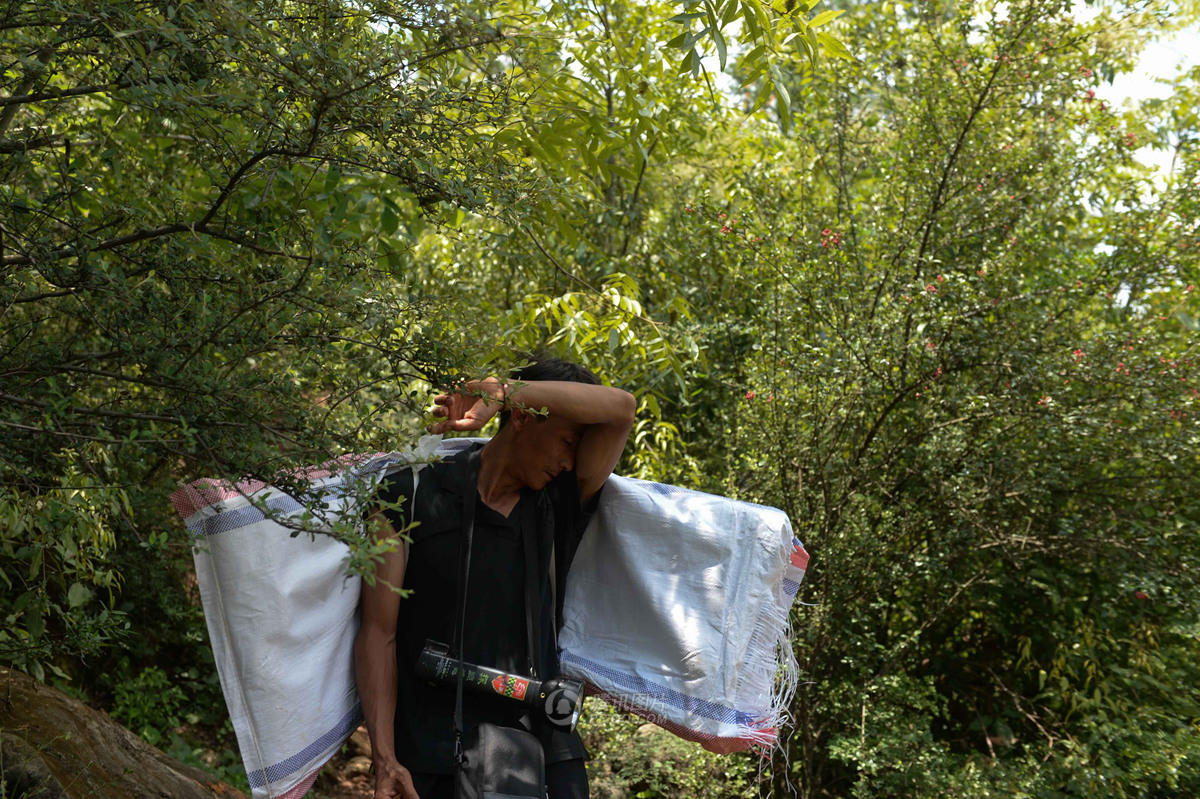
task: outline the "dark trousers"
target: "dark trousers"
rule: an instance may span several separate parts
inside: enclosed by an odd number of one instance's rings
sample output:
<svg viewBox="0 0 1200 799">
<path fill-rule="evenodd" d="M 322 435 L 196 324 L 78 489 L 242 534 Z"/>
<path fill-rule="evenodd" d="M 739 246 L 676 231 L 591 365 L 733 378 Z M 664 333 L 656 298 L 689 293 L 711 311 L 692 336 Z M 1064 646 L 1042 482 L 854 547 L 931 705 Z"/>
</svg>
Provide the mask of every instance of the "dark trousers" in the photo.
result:
<svg viewBox="0 0 1200 799">
<path fill-rule="evenodd" d="M 574 759 L 546 765 L 546 774 L 549 799 L 589 799 L 589 788 L 583 759 Z M 420 799 L 454 799 L 454 781 L 452 775 L 420 773 L 412 773 L 414 786 Z"/>
</svg>

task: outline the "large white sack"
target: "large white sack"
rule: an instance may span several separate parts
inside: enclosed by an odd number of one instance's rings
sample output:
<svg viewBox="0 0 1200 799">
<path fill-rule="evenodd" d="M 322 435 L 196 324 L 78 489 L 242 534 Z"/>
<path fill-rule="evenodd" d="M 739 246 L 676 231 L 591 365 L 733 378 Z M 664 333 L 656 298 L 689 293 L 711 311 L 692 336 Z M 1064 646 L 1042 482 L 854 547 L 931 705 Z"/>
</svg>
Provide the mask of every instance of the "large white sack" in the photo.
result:
<svg viewBox="0 0 1200 799">
<path fill-rule="evenodd" d="M 788 634 L 788 617 L 808 560 L 783 511 L 658 483 L 613 476 L 605 486 L 600 506 L 580 544 L 567 581 L 563 625 L 559 640 L 564 671 L 586 681 L 608 699 L 682 736 L 722 751 L 775 743 L 796 683 L 796 668 Z"/>
<path fill-rule="evenodd" d="M 200 594 L 218 673 L 254 798 L 298 799 L 308 791 L 322 767 L 361 721 L 352 658 L 361 581 L 343 574 L 347 547 L 329 535 L 291 535 L 292 530 L 274 519 L 299 516 L 305 510 L 297 500 L 267 485 L 247 483 L 231 486 L 199 480 L 177 491 L 171 498 L 195 538 L 193 552 Z M 345 487 L 349 471 L 314 479 L 315 486 L 325 489 L 329 513 L 349 512 Z M 386 459 L 368 465 L 376 472 Z"/>
</svg>

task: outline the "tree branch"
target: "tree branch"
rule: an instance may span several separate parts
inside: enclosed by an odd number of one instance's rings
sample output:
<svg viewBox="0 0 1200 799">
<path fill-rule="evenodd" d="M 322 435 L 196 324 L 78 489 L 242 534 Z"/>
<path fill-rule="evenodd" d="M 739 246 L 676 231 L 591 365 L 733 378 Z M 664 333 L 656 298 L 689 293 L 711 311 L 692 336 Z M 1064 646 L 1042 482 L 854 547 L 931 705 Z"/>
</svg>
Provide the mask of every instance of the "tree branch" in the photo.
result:
<svg viewBox="0 0 1200 799">
<path fill-rule="evenodd" d="M 58 46 L 56 42 L 43 46 L 37 53 L 37 62 L 29 69 L 17 90 L 16 94 L 27 94 L 42 76 L 49 61 L 56 51 Z M 20 104 L 5 105 L 3 110 L 0 114 L 0 136 L 3 136 L 15 117 Z M 59 29 L 54 38 L 58 41 L 67 28 L 65 22 Z"/>
<path fill-rule="evenodd" d="M 50 411 L 61 411 L 67 413 L 88 416 L 98 416 L 107 418 L 128 419 L 169 423 L 173 425 L 179 425 L 184 422 L 181 418 L 162 415 L 123 411 L 113 411 L 94 408 L 86 408 L 75 406 L 66 406 L 62 408 L 56 408 L 49 404 L 0 392 L 0 400 Z M 207 423 L 216 426 L 243 428 L 251 427 L 247 423 L 216 420 Z"/>
<path fill-rule="evenodd" d="M 59 135 L 49 135 L 21 141 L 13 140 L 0 141 L 0 154 L 9 154 L 28 151 L 63 142 L 65 140 L 63 136 Z"/>
<path fill-rule="evenodd" d="M 55 100 L 101 93 L 129 88 L 136 84 L 129 81 L 122 81 L 113 83 L 91 85 L 56 91 L 20 95 L 16 94 L 5 97 L 0 97 L 0 107 L 5 107 L 5 114 L 9 113 L 8 109 L 13 109 L 14 115 L 17 106 L 25 104 L 50 100 Z"/>
</svg>

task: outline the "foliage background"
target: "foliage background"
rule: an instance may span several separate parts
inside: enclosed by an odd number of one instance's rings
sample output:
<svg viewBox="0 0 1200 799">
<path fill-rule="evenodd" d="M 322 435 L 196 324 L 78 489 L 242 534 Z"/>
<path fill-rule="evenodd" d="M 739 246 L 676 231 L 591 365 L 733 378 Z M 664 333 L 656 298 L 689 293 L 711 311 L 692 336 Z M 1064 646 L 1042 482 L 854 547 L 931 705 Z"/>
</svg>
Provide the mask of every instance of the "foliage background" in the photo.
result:
<svg viewBox="0 0 1200 799">
<path fill-rule="evenodd" d="M 797 791 L 802 797 L 1200 795 L 1200 686 L 1196 581 L 1200 523 L 1197 334 L 1198 73 L 1180 75 L 1171 98 L 1115 110 L 1093 95 L 1157 32 L 1194 21 L 1190 10 L 1151 2 L 1109 4 L 1085 24 L 1063 2 L 837 4 L 830 10 L 750 3 L 146 3 L 12 3 L 4 9 L 0 126 L 0 563 L 3 660 L 94 701 L 158 746 L 231 777 L 238 771 L 191 578 L 189 545 L 165 498 L 179 480 L 204 475 L 277 477 L 281 469 L 413 438 L 432 387 L 515 363 L 517 350 L 547 349 L 581 361 L 639 396 L 639 419 L 621 470 L 783 507 L 813 556 L 794 644 L 806 675 L 778 758 L 713 757 L 600 711 L 588 731 L 597 790 L 651 797 Z M 1173 152 L 1172 172 L 1156 181 L 1132 156 L 1146 142 Z"/>
</svg>

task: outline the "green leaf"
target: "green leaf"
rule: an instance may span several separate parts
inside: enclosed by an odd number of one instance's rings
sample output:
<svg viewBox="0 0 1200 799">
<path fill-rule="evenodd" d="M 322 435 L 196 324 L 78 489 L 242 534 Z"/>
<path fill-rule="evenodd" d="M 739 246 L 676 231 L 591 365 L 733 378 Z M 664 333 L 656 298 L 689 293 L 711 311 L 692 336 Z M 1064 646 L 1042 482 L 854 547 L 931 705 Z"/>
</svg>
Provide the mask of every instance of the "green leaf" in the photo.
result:
<svg viewBox="0 0 1200 799">
<path fill-rule="evenodd" d="M 853 55 L 839 39 L 825 32 L 817 32 L 816 36 L 824 53 L 831 57 L 852 59 Z"/>
<path fill-rule="evenodd" d="M 380 224 L 382 232 L 386 235 L 391 235 L 395 233 L 399 225 L 399 216 L 390 208 L 385 206 L 382 211 L 380 219 Z"/>
<path fill-rule="evenodd" d="M 81 606 L 90 600 L 92 596 L 92 591 L 80 583 L 76 582 L 70 586 L 68 593 L 68 605 L 73 608 Z"/>
<path fill-rule="evenodd" d="M 726 68 L 727 54 L 726 42 L 720 31 L 715 29 L 711 32 L 718 52 L 720 67 L 722 71 Z"/>
<path fill-rule="evenodd" d="M 722 27 L 731 24 L 739 15 L 739 4 L 738 0 L 729 0 L 726 4 L 721 14 L 720 20 Z"/>
<path fill-rule="evenodd" d="M 326 172 L 323 188 L 324 193 L 329 194 L 333 193 L 337 188 L 341 180 L 342 175 L 337 167 L 330 167 Z"/>
<path fill-rule="evenodd" d="M 805 29 L 805 35 L 804 40 L 808 46 L 809 57 L 814 63 L 818 60 L 821 49 L 819 41 L 817 37 L 817 31 L 810 27 Z"/>
<path fill-rule="evenodd" d="M 757 20 L 757 25 L 762 35 L 767 41 L 767 47 L 772 48 L 777 46 L 775 31 L 770 19 L 766 12 L 764 4 L 752 1 L 750 5 Z"/>
<path fill-rule="evenodd" d="M 749 40 L 756 41 L 762 36 L 762 31 L 760 27 L 760 18 L 755 9 L 755 0 L 750 0 L 747 2 L 743 2 L 742 7 L 743 11 L 742 16 L 743 21 L 746 25 L 749 36 Z"/>
<path fill-rule="evenodd" d="M 43 557 L 43 549 L 39 546 L 35 546 L 32 551 L 32 555 L 30 559 L 28 579 L 33 580 L 37 577 L 42 565 Z"/>
<path fill-rule="evenodd" d="M 763 107 L 769 98 L 774 89 L 774 81 L 769 78 L 764 78 L 761 84 L 758 92 L 751 107 L 750 112 L 752 113 Z"/>
<path fill-rule="evenodd" d="M 814 17 L 808 21 L 808 25 L 813 28 L 819 27 L 828 23 L 845 13 L 844 9 L 827 9 Z"/>
<path fill-rule="evenodd" d="M 770 69 L 773 77 L 773 83 L 779 103 L 780 119 L 782 129 L 785 133 L 790 129 L 791 113 L 791 98 L 785 82 L 782 77 L 777 67 L 773 64 Z"/>
<path fill-rule="evenodd" d="M 44 611 L 43 604 L 40 597 L 29 603 L 25 617 L 25 625 L 31 637 L 34 641 L 38 641 L 43 636 L 45 628 Z"/>
<path fill-rule="evenodd" d="M 333 206 L 329 213 L 333 220 L 341 220 L 345 218 L 349 199 L 349 192 L 335 192 Z"/>
<path fill-rule="evenodd" d="M 688 30 L 681 33 L 667 42 L 665 46 L 669 48 L 685 50 L 691 48 L 691 43 L 692 31 Z"/>
<path fill-rule="evenodd" d="M 690 73 L 694 75 L 698 74 L 700 62 L 699 56 L 694 48 L 686 54 L 679 67 L 679 74 Z"/>
</svg>

